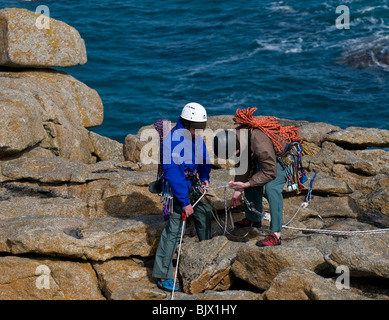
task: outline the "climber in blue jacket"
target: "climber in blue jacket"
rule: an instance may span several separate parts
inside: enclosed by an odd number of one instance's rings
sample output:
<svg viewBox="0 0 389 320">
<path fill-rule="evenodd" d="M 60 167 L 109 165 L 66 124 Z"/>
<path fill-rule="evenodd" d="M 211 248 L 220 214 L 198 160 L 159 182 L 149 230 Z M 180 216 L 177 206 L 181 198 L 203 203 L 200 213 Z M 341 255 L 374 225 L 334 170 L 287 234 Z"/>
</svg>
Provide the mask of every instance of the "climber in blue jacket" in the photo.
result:
<svg viewBox="0 0 389 320">
<path fill-rule="evenodd" d="M 152 276 L 159 279 L 157 286 L 166 291 L 173 291 L 173 272 L 172 259 L 180 239 L 183 220 L 182 213 L 188 217 L 193 215 L 196 231 L 200 241 L 210 239 L 211 223 L 212 214 L 210 206 L 202 199 L 193 207 L 194 202 L 209 188 L 209 177 L 211 168 L 209 156 L 202 135 L 206 125 L 207 117 L 205 108 L 197 103 L 189 103 L 184 107 L 176 125 L 164 139 L 163 144 L 163 156 L 162 161 L 163 177 L 168 183 L 173 194 L 173 209 L 166 226 L 162 233 L 156 254 Z M 174 290 L 178 290 L 177 286 Z"/>
</svg>

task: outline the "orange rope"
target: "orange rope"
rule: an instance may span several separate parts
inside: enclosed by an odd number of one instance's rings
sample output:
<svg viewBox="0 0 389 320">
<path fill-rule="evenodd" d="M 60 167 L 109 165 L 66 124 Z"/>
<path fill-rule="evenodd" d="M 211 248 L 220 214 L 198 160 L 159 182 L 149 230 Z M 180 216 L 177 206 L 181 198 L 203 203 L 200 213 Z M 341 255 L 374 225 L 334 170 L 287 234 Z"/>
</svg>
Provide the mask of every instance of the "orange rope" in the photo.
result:
<svg viewBox="0 0 389 320">
<path fill-rule="evenodd" d="M 287 144 L 296 141 L 300 141 L 300 133 L 298 129 L 294 126 L 281 126 L 275 117 L 268 116 L 261 118 L 253 117 L 253 113 L 258 109 L 255 107 L 251 108 L 243 109 L 237 109 L 236 113 L 233 120 L 236 124 L 241 124 L 247 126 L 251 128 L 258 128 L 268 136 L 277 148 L 278 154 L 280 154 L 283 152 L 283 148 L 280 142 L 280 140 Z"/>
</svg>

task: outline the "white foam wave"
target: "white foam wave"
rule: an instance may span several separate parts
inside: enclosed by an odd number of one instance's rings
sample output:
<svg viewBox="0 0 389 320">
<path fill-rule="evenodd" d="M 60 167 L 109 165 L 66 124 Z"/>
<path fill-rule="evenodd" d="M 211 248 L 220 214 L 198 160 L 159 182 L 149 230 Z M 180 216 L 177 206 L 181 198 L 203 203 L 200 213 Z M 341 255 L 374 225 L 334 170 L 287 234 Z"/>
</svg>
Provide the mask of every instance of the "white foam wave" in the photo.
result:
<svg viewBox="0 0 389 320">
<path fill-rule="evenodd" d="M 189 72 L 185 74 L 185 77 L 194 75 L 208 70 L 212 70 L 213 68 L 222 64 L 226 64 L 234 62 L 251 58 L 253 56 L 260 51 L 260 48 L 255 48 L 254 50 L 250 51 L 243 52 L 242 54 L 234 55 L 230 57 L 227 57 L 223 59 L 217 60 L 207 64 L 203 64 L 199 66 L 193 68 L 188 71 Z"/>
<path fill-rule="evenodd" d="M 373 52 L 370 52 L 371 57 L 373 64 L 374 65 L 378 67 L 379 67 L 386 72 L 389 72 L 389 65 L 383 63 L 377 59 Z"/>
<path fill-rule="evenodd" d="M 283 40 L 279 41 L 278 39 L 269 39 L 271 40 L 256 39 L 257 44 L 258 44 L 260 49 L 263 50 L 274 51 L 288 53 L 299 53 L 303 51 L 302 47 L 303 39 L 301 38 L 296 38 L 298 39 L 287 40 Z"/>
<path fill-rule="evenodd" d="M 282 1 L 277 1 L 279 2 L 274 2 L 270 3 L 268 7 L 271 11 L 276 12 L 294 13 L 296 12 L 295 9 L 288 5 L 284 5 L 284 2 Z"/>
<path fill-rule="evenodd" d="M 359 10 L 357 10 L 358 13 L 365 14 L 365 13 L 373 11 L 378 9 L 389 10 L 389 7 L 387 5 L 383 5 L 381 6 L 377 6 L 373 7 L 367 6 L 369 7 L 365 7 Z"/>
</svg>

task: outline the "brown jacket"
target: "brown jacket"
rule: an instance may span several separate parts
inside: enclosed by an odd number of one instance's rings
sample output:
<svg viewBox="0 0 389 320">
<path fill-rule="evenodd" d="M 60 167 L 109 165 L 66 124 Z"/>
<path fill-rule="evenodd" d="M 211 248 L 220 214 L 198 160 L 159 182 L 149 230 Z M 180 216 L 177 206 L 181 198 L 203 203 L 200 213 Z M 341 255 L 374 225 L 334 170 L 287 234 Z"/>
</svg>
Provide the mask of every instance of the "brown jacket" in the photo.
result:
<svg viewBox="0 0 389 320">
<path fill-rule="evenodd" d="M 256 186 L 260 186 L 264 185 L 268 182 L 276 178 L 277 174 L 277 170 L 276 149 L 273 143 L 268 136 L 258 129 L 253 129 L 251 133 L 250 142 L 249 158 L 248 169 L 245 174 L 235 176 L 235 181 L 245 182 L 249 181 L 251 187 Z M 252 153 L 257 162 L 261 167 L 259 171 L 252 175 L 250 180 L 250 174 L 254 168 L 254 162 L 249 160 Z M 241 148 L 245 147 L 243 141 L 240 141 Z M 238 139 L 240 139 L 240 132 L 241 131 L 237 130 Z"/>
</svg>

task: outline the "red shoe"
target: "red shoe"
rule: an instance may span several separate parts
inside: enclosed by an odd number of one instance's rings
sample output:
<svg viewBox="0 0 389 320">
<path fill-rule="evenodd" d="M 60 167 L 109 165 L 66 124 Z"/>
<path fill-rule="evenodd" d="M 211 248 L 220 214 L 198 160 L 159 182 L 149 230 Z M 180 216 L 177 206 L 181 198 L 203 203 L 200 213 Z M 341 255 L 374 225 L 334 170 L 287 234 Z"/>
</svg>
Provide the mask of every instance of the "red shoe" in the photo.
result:
<svg viewBox="0 0 389 320">
<path fill-rule="evenodd" d="M 272 246 L 281 245 L 281 236 L 279 239 L 272 231 L 267 237 L 259 241 L 255 244 L 260 247 L 268 246 Z"/>
<path fill-rule="evenodd" d="M 240 228 L 246 227 L 250 227 L 252 226 L 257 228 L 261 228 L 261 222 L 258 222 L 252 221 L 246 218 L 245 218 L 240 221 L 235 222 L 234 225 L 235 227 Z"/>
</svg>

